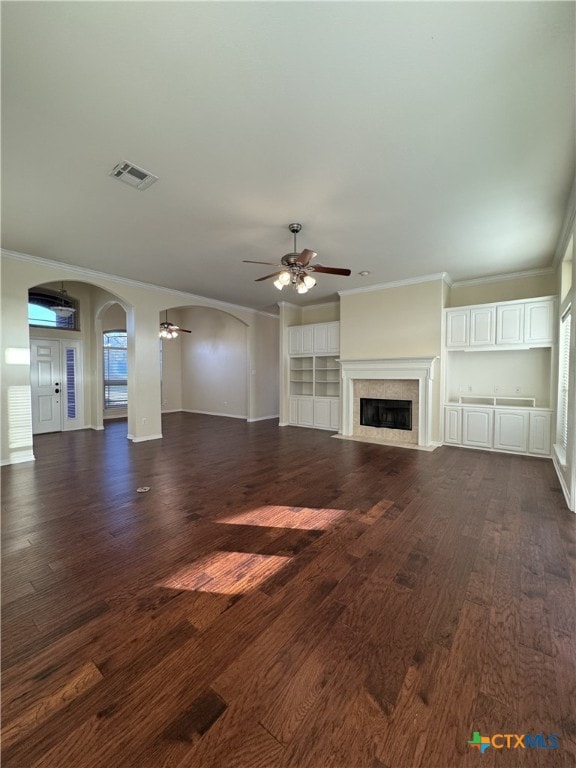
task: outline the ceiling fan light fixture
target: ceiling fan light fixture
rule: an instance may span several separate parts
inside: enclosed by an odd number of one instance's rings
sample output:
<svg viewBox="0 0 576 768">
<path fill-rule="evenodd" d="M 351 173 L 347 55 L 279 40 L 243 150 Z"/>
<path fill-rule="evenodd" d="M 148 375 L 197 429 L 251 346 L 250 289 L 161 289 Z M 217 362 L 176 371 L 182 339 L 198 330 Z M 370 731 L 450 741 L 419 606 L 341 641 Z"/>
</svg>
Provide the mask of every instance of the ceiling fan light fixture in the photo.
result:
<svg viewBox="0 0 576 768">
<path fill-rule="evenodd" d="M 310 275 L 306 275 L 303 277 L 303 281 L 307 289 L 309 289 L 313 288 L 316 284 L 316 280 Z"/>
<path fill-rule="evenodd" d="M 347 276 L 351 275 L 351 269 L 334 267 L 311 263 L 318 253 L 305 247 L 300 253 L 297 248 L 296 237 L 303 227 L 298 223 L 293 223 L 288 226 L 294 238 L 293 251 L 282 256 L 279 264 L 265 261 L 242 260 L 247 263 L 271 265 L 281 270 L 256 278 L 255 282 L 258 282 L 275 278 L 273 284 L 280 292 L 283 287 L 289 285 L 300 294 L 305 294 L 318 283 L 315 278 L 309 272 L 319 272 L 336 275 Z"/>
</svg>

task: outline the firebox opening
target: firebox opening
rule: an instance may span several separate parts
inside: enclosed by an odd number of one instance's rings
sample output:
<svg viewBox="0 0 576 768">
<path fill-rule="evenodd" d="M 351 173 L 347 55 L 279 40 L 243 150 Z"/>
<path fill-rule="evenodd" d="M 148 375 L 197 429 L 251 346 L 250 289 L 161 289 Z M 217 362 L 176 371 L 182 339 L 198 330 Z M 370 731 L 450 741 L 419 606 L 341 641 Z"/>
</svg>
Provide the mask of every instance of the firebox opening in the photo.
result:
<svg viewBox="0 0 576 768">
<path fill-rule="evenodd" d="M 381 428 L 408 430 L 412 430 L 412 401 L 408 400 L 377 399 L 369 398 L 360 398 L 360 424 L 366 426 Z"/>
</svg>

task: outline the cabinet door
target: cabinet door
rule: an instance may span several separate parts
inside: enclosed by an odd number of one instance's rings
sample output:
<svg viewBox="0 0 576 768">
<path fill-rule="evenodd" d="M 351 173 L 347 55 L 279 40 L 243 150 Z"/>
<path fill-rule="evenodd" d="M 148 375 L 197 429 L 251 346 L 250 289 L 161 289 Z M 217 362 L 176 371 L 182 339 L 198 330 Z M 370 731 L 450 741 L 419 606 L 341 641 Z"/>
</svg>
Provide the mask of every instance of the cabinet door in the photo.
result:
<svg viewBox="0 0 576 768">
<path fill-rule="evenodd" d="M 486 307 L 484 308 L 474 308 L 470 310 L 469 335 L 469 342 L 470 346 L 481 346 L 494 345 L 495 341 L 495 307 Z"/>
<path fill-rule="evenodd" d="M 330 398 L 330 428 L 334 430 L 339 430 L 340 426 L 340 400 L 337 398 Z"/>
<path fill-rule="evenodd" d="M 301 342 L 301 350 L 303 354 L 312 354 L 314 347 L 314 328 L 313 324 L 308 326 L 301 326 L 302 339 Z"/>
<path fill-rule="evenodd" d="M 298 425 L 298 398 L 292 397 L 288 397 L 289 405 L 289 424 Z"/>
<path fill-rule="evenodd" d="M 316 398 L 314 402 L 314 426 L 321 428 L 328 429 L 330 428 L 330 400 L 327 398 Z"/>
<path fill-rule="evenodd" d="M 314 399 L 311 397 L 306 397 L 302 398 L 299 398 L 297 402 L 297 424 L 303 426 L 314 426 Z"/>
<path fill-rule="evenodd" d="M 462 409 L 455 407 L 445 407 L 445 418 L 444 441 L 445 443 L 454 444 L 462 444 Z"/>
<path fill-rule="evenodd" d="M 338 354 L 340 349 L 340 323 L 338 322 L 327 324 L 327 352 L 330 354 Z"/>
<path fill-rule="evenodd" d="M 492 448 L 493 419 L 493 411 L 490 409 L 468 409 L 462 408 L 462 444 L 478 447 Z"/>
<path fill-rule="evenodd" d="M 469 310 L 448 310 L 446 313 L 446 346 L 455 348 L 468 346 L 469 314 Z"/>
<path fill-rule="evenodd" d="M 548 300 L 529 302 L 525 304 L 524 315 L 524 342 L 536 344 L 552 344 L 554 336 L 554 310 L 555 304 L 553 299 Z"/>
<path fill-rule="evenodd" d="M 522 344 L 524 341 L 524 304 L 513 304 L 511 305 L 503 305 L 497 306 L 496 337 L 496 343 L 504 345 Z"/>
<path fill-rule="evenodd" d="M 288 347 L 289 355 L 297 355 L 302 353 L 302 328 L 299 326 L 296 326 L 288 328 Z"/>
<path fill-rule="evenodd" d="M 528 434 L 529 412 L 525 411 L 502 411 L 498 410 L 495 412 L 494 427 L 494 448 L 501 450 L 512 451 L 524 453 L 527 451 L 528 443 Z"/>
<path fill-rule="evenodd" d="M 313 325 L 313 334 L 314 354 L 326 354 L 328 350 L 328 344 L 327 325 L 323 323 L 321 324 Z"/>
<path fill-rule="evenodd" d="M 528 449 L 530 453 L 544 455 L 550 455 L 551 429 L 551 412 L 530 412 L 529 433 L 529 445 Z"/>
</svg>

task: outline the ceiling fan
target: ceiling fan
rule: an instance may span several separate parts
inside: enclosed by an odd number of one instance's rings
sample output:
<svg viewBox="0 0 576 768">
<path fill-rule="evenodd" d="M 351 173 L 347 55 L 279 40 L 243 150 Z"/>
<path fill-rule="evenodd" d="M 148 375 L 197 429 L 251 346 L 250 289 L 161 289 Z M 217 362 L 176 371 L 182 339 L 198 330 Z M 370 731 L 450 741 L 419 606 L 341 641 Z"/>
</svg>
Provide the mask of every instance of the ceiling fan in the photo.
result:
<svg viewBox="0 0 576 768">
<path fill-rule="evenodd" d="M 285 254 L 281 259 L 281 264 L 267 262 L 244 260 L 245 263 L 268 264 L 279 267 L 280 271 L 258 278 L 254 281 L 261 281 L 276 277 L 274 284 L 280 291 L 284 286 L 292 285 L 298 293 L 303 294 L 316 285 L 316 281 L 311 273 L 322 273 L 348 276 L 352 273 L 350 269 L 323 266 L 319 264 L 310 264 L 318 253 L 305 248 L 301 253 L 297 253 L 296 240 L 297 234 L 301 231 L 302 225 L 298 223 L 291 223 L 288 227 L 294 238 L 294 249 L 292 253 Z"/>
<path fill-rule="evenodd" d="M 174 338 L 178 336 L 179 332 L 191 333 L 191 331 L 180 327 L 168 321 L 167 314 L 167 309 L 165 312 L 165 320 L 160 323 L 160 330 L 159 337 L 166 339 L 170 339 Z"/>
</svg>

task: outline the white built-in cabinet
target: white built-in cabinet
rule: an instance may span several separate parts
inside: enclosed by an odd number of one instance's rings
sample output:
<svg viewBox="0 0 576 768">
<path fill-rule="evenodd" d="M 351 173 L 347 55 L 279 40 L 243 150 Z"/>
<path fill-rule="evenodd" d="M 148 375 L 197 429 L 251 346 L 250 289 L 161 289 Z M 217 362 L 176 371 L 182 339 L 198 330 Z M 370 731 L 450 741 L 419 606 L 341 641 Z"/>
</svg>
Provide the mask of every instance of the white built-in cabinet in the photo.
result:
<svg viewBox="0 0 576 768">
<path fill-rule="evenodd" d="M 447 349 L 496 348 L 522 346 L 530 347 L 550 346 L 554 340 L 555 297 L 543 297 L 543 298 L 457 308 L 446 310 L 446 333 L 445 344 Z"/>
<path fill-rule="evenodd" d="M 338 431 L 340 423 L 340 367 L 338 362 L 339 346 L 339 322 L 328 322 L 288 328 L 289 376 L 289 424 Z"/>
<path fill-rule="evenodd" d="M 295 355 L 303 355 L 312 354 L 316 355 L 335 354 L 339 354 L 339 322 L 323 323 L 288 327 L 288 351 L 290 356 Z"/>
<path fill-rule="evenodd" d="M 551 422 L 552 413 L 550 409 L 521 408 L 512 409 L 493 407 L 459 406 L 447 405 L 444 409 L 444 442 L 448 444 L 518 453 L 548 456 L 550 452 Z"/>
<path fill-rule="evenodd" d="M 496 382 L 501 368 L 498 358 L 512 351 L 523 356 L 532 355 L 530 348 L 554 347 L 557 297 L 538 298 L 445 309 L 445 391 L 452 394 L 444 401 L 444 442 L 447 444 L 532 455 L 549 456 L 551 448 L 551 426 L 554 411 L 548 407 L 536 407 L 550 404 L 550 396 L 537 403 L 534 397 L 513 397 L 510 392 L 502 396 L 500 381 L 493 391 L 470 394 L 475 391 L 473 383 L 464 390 L 468 396 L 459 395 L 456 387 L 459 379 L 451 379 L 451 370 L 457 370 L 457 358 L 461 363 L 472 352 L 475 360 L 483 353 Z M 517 391 L 529 396 L 521 381 L 517 381 Z M 550 372 L 550 392 L 554 391 Z"/>
</svg>

